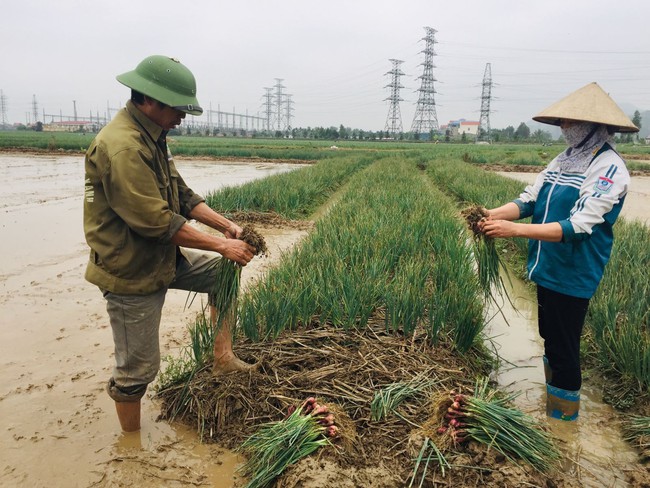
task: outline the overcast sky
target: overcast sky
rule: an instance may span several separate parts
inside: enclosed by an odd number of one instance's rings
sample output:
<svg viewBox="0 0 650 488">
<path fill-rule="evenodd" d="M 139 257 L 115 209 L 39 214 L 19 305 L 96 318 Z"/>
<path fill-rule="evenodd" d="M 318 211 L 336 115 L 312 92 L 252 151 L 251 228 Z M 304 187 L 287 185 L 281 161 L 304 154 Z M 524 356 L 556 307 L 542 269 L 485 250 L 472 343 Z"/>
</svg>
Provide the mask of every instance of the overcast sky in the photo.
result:
<svg viewBox="0 0 650 488">
<path fill-rule="evenodd" d="M 250 0 L 191 0 L 186 2 L 163 0 L 15 0 L 3 2 L 0 18 L 0 86 L 6 101 L 8 123 L 32 121 L 32 101 L 35 94 L 39 113 L 73 115 L 73 99 L 79 116 L 106 114 L 106 107 L 121 108 L 130 92 L 115 80 L 115 75 L 133 69 L 146 55 L 161 54 L 176 57 L 193 71 L 197 79 L 199 102 L 205 107 L 262 116 L 264 88 L 274 86 L 278 77 L 294 101 L 292 127 L 339 126 L 376 130 L 384 129 L 388 112 L 390 58 L 404 60 L 400 109 L 404 131 L 409 130 L 414 116 L 422 71 L 425 25 L 437 29 L 434 63 L 436 113 L 440 126 L 453 119 L 479 120 L 481 87 L 486 65 L 490 62 L 493 85 L 490 121 L 494 129 L 531 121 L 532 116 L 561 97 L 596 80 L 626 111 L 650 110 L 650 0 L 630 0 L 619 3 L 596 0 L 467 0 L 463 1 L 411 0 Z"/>
</svg>

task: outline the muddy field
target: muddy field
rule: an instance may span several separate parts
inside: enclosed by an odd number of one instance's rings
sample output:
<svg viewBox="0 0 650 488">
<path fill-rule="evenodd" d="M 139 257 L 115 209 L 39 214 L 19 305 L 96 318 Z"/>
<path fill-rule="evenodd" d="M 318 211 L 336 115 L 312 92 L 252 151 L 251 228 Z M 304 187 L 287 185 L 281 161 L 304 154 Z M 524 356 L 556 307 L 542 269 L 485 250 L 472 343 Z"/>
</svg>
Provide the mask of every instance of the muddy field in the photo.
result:
<svg viewBox="0 0 650 488">
<path fill-rule="evenodd" d="M 111 400 L 103 390 L 112 368 L 112 342 L 103 299 L 97 289 L 82 279 L 87 253 L 81 225 L 81 187 L 83 172 L 80 156 L 33 156 L 0 154 L 0 172 L 10 184 L 0 192 L 0 216 L 2 263 L 0 271 L 0 316 L 2 336 L 0 343 L 0 431 L 0 486 L 50 487 L 131 486 L 213 486 L 219 488 L 235 486 L 235 466 L 241 461 L 233 452 L 214 444 L 199 444 L 195 429 L 158 420 L 161 405 L 147 396 L 143 403 L 143 429 L 137 434 L 121 435 Z M 621 476 L 634 465 L 633 455 L 617 438 L 611 441 L 595 434 L 610 415 L 598 398 L 587 400 L 591 406 L 583 432 L 592 432 L 588 447 L 583 441 L 576 447 L 578 451 L 591 448 L 602 454 L 587 463 L 580 460 L 568 469 L 581 470 L 583 486 L 627 486 Z M 216 165 L 203 161 L 180 161 L 178 167 L 188 184 L 200 192 L 290 169 L 289 165 L 239 164 Z M 163 354 L 175 354 L 188 343 L 186 325 L 201 308 L 198 302 L 185 309 L 187 293 L 173 290 L 168 294 L 161 326 L 161 345 Z M 248 285 L 306 234 L 306 230 L 272 227 L 260 228 L 270 248 L 270 257 L 253 260 L 241 276 Z M 633 188 L 623 213 L 629 216 L 649 219 L 645 209 L 650 201 L 650 178 L 633 179 Z M 505 386 L 521 388 L 532 401 L 520 405 L 531 412 L 536 408 L 537 383 L 536 366 L 529 363 L 522 370 L 532 374 L 499 380 Z M 502 331 L 503 341 L 518 344 L 522 339 Z M 619 451 L 619 458 L 605 455 L 615 449 Z"/>
<path fill-rule="evenodd" d="M 199 444 L 194 430 L 181 426 L 156 421 L 161 408 L 148 397 L 143 401 L 143 429 L 139 434 L 121 435 L 113 404 L 103 389 L 112 367 L 112 338 L 105 311 L 105 303 L 98 290 L 83 279 L 87 250 L 83 237 L 80 190 L 83 180 L 82 157 L 12 156 L 0 154 L 0 174 L 12 185 L 5 185 L 0 196 L 0 216 L 2 264 L 0 275 L 0 317 L 2 336 L 0 344 L 0 423 L 0 486 L 50 487 L 137 486 L 144 480 L 151 486 L 183 486 L 203 483 L 207 486 L 232 487 L 234 468 L 238 461 L 235 455 L 216 446 Z M 247 164 L 218 165 L 197 161 L 186 161 L 179 164 L 186 181 L 199 192 L 295 168 L 295 165 Z M 171 290 L 167 296 L 161 327 L 162 353 L 176 355 L 188 342 L 186 326 L 201 309 L 198 300 L 185 310 L 187 292 Z M 262 229 L 271 250 L 269 257 L 255 260 L 243 270 L 242 280 L 250 282 L 306 233 L 301 230 L 270 228 Z"/>
</svg>

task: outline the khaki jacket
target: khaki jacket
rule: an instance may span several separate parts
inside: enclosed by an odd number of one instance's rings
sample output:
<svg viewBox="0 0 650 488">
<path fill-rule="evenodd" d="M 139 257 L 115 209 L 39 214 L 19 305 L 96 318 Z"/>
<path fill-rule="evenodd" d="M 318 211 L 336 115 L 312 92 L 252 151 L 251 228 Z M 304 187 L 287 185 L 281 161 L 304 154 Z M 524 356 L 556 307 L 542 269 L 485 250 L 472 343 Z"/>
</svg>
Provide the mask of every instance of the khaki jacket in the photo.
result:
<svg viewBox="0 0 650 488">
<path fill-rule="evenodd" d="M 153 293 L 168 286 L 175 276 L 177 249 L 170 239 L 188 219 L 189 212 L 204 199 L 189 189 L 177 171 L 166 145 L 166 132 L 142 113 L 130 100 L 125 109 L 121 110 L 109 124 L 101 130 L 88 149 L 85 159 L 84 228 L 87 243 L 90 247 L 90 257 L 84 278 L 102 289 L 115 293 L 141 295 Z"/>
</svg>

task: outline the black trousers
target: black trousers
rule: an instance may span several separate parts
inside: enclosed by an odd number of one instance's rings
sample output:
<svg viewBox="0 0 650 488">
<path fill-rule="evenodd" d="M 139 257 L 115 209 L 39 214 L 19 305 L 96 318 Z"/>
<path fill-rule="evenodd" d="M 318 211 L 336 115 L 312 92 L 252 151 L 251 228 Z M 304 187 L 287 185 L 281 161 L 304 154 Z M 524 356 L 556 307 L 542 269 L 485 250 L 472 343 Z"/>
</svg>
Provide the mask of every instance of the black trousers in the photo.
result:
<svg viewBox="0 0 650 488">
<path fill-rule="evenodd" d="M 552 373 L 551 385 L 565 390 L 576 391 L 581 388 L 580 347 L 580 339 L 590 299 L 577 298 L 556 292 L 537 285 L 538 309 L 538 322 L 540 335 L 544 340 L 544 348 Z"/>
</svg>

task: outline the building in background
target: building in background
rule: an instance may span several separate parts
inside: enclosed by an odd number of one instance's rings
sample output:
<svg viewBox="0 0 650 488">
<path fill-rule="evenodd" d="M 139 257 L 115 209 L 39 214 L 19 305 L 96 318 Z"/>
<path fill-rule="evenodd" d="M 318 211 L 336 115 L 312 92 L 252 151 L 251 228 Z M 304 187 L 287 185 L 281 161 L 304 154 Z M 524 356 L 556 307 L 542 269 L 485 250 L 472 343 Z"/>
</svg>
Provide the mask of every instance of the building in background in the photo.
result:
<svg viewBox="0 0 650 488">
<path fill-rule="evenodd" d="M 479 121 L 470 121 L 462 118 L 457 120 L 450 120 L 447 124 L 440 126 L 440 132 L 451 139 L 460 138 L 464 135 L 467 137 L 471 136 L 476 138 L 479 126 Z"/>
<path fill-rule="evenodd" d="M 462 137 L 463 134 L 470 136 L 476 137 L 477 133 L 478 133 L 479 123 L 478 121 L 468 121 L 461 119 L 458 130 L 459 135 Z"/>
<path fill-rule="evenodd" d="M 43 124 L 43 131 L 48 132 L 97 132 L 100 127 L 95 121 L 81 120 L 63 120 L 59 121 L 53 121 L 48 124 Z"/>
</svg>

